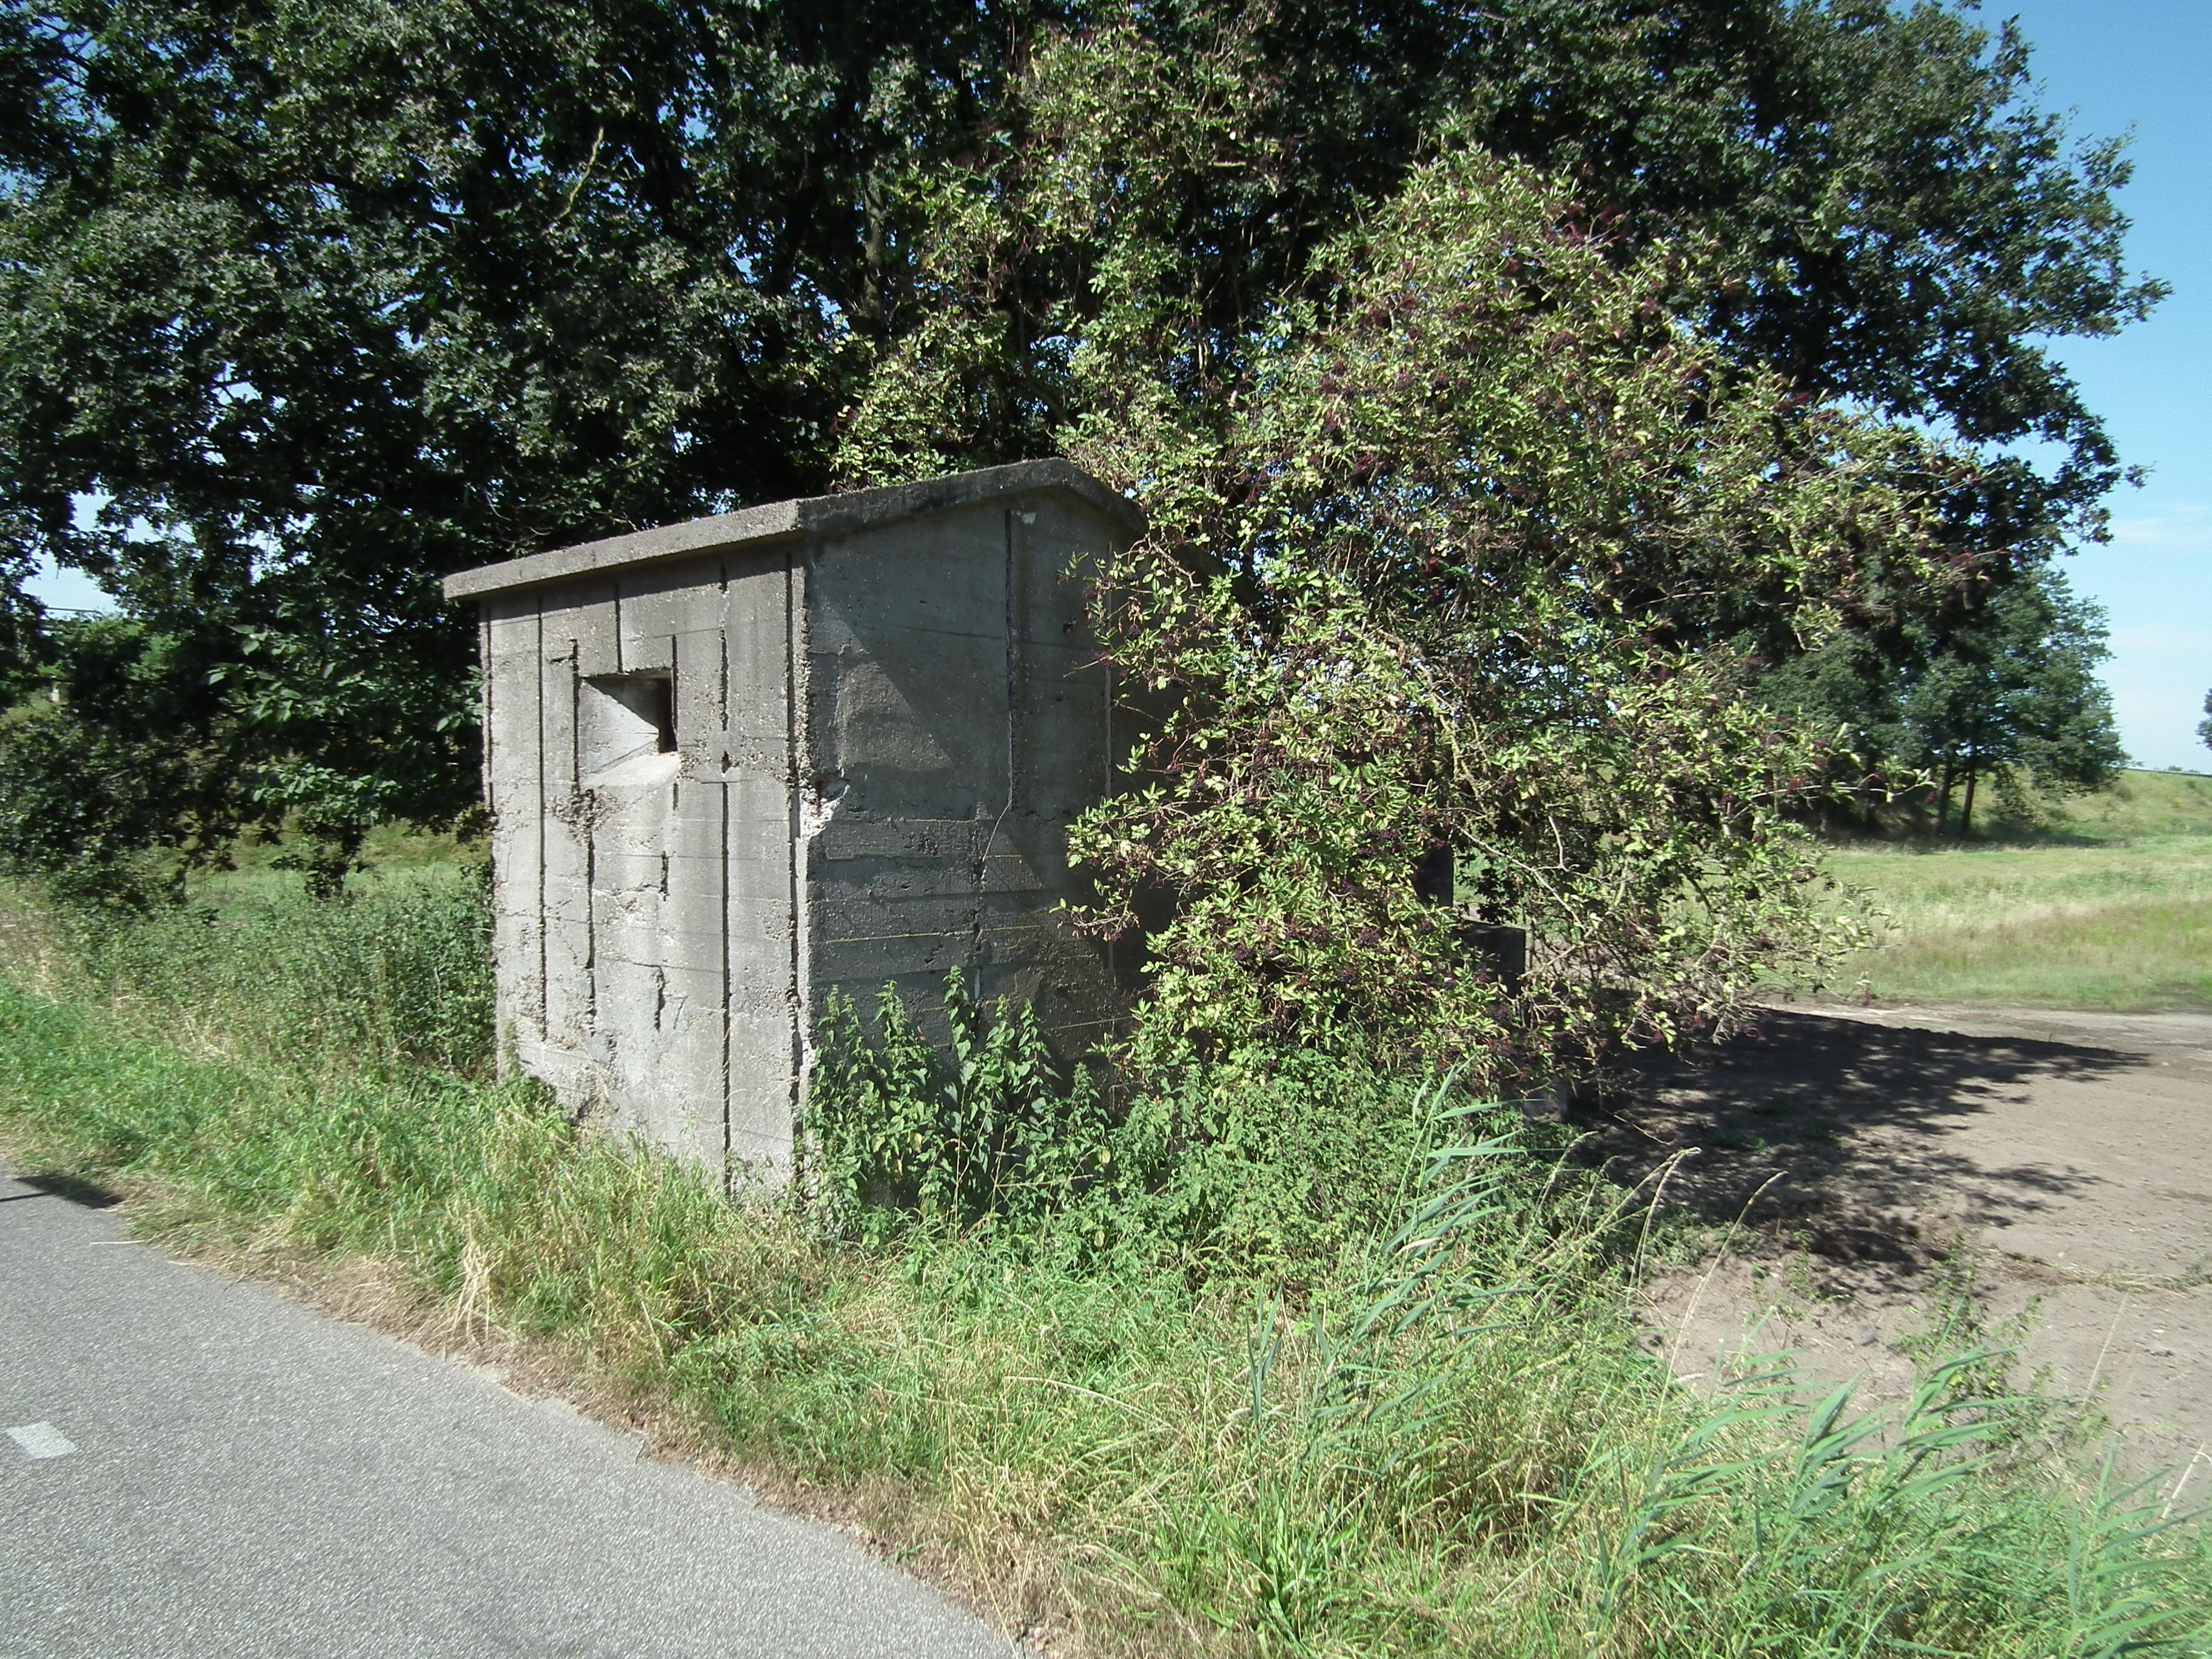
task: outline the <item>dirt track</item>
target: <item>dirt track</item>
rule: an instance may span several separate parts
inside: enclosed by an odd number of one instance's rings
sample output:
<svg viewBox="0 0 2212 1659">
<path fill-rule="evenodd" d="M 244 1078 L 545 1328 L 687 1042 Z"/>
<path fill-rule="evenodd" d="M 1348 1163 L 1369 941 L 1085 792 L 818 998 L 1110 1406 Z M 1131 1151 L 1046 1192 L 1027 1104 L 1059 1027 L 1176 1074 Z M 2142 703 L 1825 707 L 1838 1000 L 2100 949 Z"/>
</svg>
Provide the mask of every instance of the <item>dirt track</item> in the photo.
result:
<svg viewBox="0 0 2212 1659">
<path fill-rule="evenodd" d="M 2212 1443 L 2212 1015 L 2100 1015 L 1957 1008 L 1778 1008 L 1756 1036 L 1642 1068 L 1600 1104 L 1575 1113 L 1594 1150 L 1628 1180 L 1665 1181 L 1665 1200 L 1732 1232 L 1720 1258 L 1653 1275 L 1648 1340 L 1686 1376 L 1705 1375 L 1732 1349 L 1796 1349 L 1817 1376 L 1860 1379 L 1866 1400 L 1899 1398 L 1914 1376 L 1910 1349 L 1960 1301 L 1949 1290 L 1964 1267 L 1975 1275 L 1974 1304 L 1991 1336 L 2011 1340 L 2026 1322 L 2021 1377 L 2041 1372 L 2055 1395 L 2093 1401 L 2124 1434 L 2128 1466 L 2180 1470 Z M 2212 1498 L 2212 1451 L 2203 1452 L 2191 1489 Z"/>
</svg>

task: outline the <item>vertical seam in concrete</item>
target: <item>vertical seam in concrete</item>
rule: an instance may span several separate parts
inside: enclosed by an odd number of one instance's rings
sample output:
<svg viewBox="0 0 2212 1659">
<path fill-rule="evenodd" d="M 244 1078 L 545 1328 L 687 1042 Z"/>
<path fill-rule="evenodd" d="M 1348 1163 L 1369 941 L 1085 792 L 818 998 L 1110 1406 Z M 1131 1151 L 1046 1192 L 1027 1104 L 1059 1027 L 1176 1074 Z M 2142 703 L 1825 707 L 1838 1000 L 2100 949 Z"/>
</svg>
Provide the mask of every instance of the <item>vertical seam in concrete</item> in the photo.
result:
<svg viewBox="0 0 2212 1659">
<path fill-rule="evenodd" d="M 988 921 L 988 866 L 998 834 L 1015 805 L 1017 767 L 1017 635 L 1015 516 L 1011 507 L 1001 514 L 1004 553 L 1002 590 L 1006 717 L 1005 761 L 1006 770 L 1005 801 L 991 824 L 974 868 L 975 888 L 969 931 L 969 964 L 975 981 L 969 988 L 975 996 L 983 994 L 981 981 Z"/>
<path fill-rule="evenodd" d="M 679 765 L 670 779 L 668 805 L 657 832 L 659 866 L 659 889 L 652 902 L 657 936 L 654 950 L 660 959 L 655 965 L 656 1003 L 654 1026 L 657 1037 L 666 1031 L 663 1023 L 670 959 L 678 953 L 671 947 L 671 850 L 683 815 L 682 727 L 679 673 L 676 635 L 665 636 L 668 669 L 665 711 L 668 733 L 676 748 Z M 663 1100 L 671 1093 L 665 1081 L 671 1061 L 666 1042 L 656 1042 L 651 1053 L 654 1095 Z M 688 1149 L 697 1139 L 696 1104 L 689 1088 L 685 1088 L 681 1133 Z"/>
<path fill-rule="evenodd" d="M 725 559 L 718 564 L 720 605 L 718 634 L 720 668 L 715 702 L 720 733 L 720 846 L 717 915 L 720 961 L 720 998 L 722 1038 L 720 1059 L 721 1141 L 722 1172 L 726 1190 L 731 1177 L 730 1156 L 732 1142 L 733 1103 L 732 1100 L 734 1028 L 731 953 L 730 905 L 732 898 L 730 866 L 732 847 L 729 736 L 731 717 L 729 648 L 731 625 L 728 562 Z"/>
<path fill-rule="evenodd" d="M 590 1046 L 599 1036 L 596 938 L 596 833 L 590 810 L 580 806 L 578 815 L 585 853 L 585 979 L 586 984 L 585 1035 L 587 1060 L 596 1063 Z M 568 768 L 572 794 L 580 794 L 581 713 L 584 678 L 581 673 L 580 640 L 570 640 L 570 745 Z M 617 663 L 619 659 L 619 607 L 617 611 Z"/>
<path fill-rule="evenodd" d="M 568 693 L 570 703 L 568 746 L 564 757 L 565 780 L 572 793 L 580 789 L 581 714 L 583 679 L 581 673 L 580 640 L 573 637 L 568 641 L 567 661 L 569 668 Z"/>
<path fill-rule="evenodd" d="M 501 1076 L 507 1074 L 506 1056 L 511 1047 L 508 998 L 502 994 L 502 980 L 512 985 L 514 968 L 498 960 L 502 917 L 507 909 L 496 830 L 497 803 L 492 757 L 495 678 L 492 672 L 492 607 L 479 606 L 480 740 L 480 769 L 491 858 L 491 937 L 495 998 L 495 1063 Z"/>
<path fill-rule="evenodd" d="M 494 678 L 490 668 L 492 632 L 489 607 L 480 607 L 479 631 L 480 717 L 480 771 L 483 795 L 488 813 L 496 813 L 496 800 L 491 757 L 491 732 L 493 722 Z"/>
<path fill-rule="evenodd" d="M 533 596 L 533 706 L 537 734 L 535 769 L 538 781 L 536 817 L 537 859 L 536 929 L 538 936 L 538 988 L 540 1041 L 550 1041 L 550 1022 L 547 1015 L 550 1004 L 549 909 L 546 879 L 548 805 L 553 798 L 547 787 L 544 692 L 544 644 L 543 596 Z"/>
<path fill-rule="evenodd" d="M 802 567 L 796 549 L 785 553 L 787 771 L 789 923 L 791 931 L 789 996 L 790 1003 L 791 1063 L 787 1097 L 789 1133 L 796 1139 L 803 1102 L 805 1028 L 805 969 L 803 861 L 808 843 L 801 836 L 801 721 L 811 721 L 811 709 L 801 711 L 800 700 L 810 693 L 801 659 L 803 644 L 799 614 Z"/>
</svg>

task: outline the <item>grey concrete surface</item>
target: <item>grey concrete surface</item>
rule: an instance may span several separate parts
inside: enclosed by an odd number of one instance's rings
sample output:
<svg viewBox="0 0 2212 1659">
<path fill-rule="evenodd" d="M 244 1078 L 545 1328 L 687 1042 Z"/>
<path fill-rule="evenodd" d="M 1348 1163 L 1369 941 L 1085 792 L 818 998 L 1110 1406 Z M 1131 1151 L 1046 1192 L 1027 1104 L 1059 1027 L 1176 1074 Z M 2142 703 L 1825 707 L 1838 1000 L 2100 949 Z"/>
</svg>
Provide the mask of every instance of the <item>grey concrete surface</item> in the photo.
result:
<svg viewBox="0 0 2212 1659">
<path fill-rule="evenodd" d="M 448 599 L 479 598 L 490 593 L 711 551 L 722 551 L 805 534 L 845 534 L 932 511 L 1024 491 L 1054 490 L 1073 495 L 1120 523 L 1129 535 L 1141 534 L 1146 522 L 1141 509 L 1065 459 L 1049 458 L 880 488 L 776 502 L 532 555 L 456 574 L 442 584 Z"/>
<path fill-rule="evenodd" d="M 1096 1050 L 1123 1014 L 1135 967 L 1127 949 L 1077 935 L 1061 908 L 1091 893 L 1066 856 L 1070 825 L 1108 792 L 1135 732 L 1088 625 L 1084 574 L 1142 526 L 1131 505 L 1063 461 L 1036 461 L 882 489 L 765 507 L 496 566 L 447 585 L 482 599 L 486 799 L 490 812 L 500 1049 L 580 1112 L 592 1112 L 697 1164 L 774 1178 L 787 1167 L 814 1036 L 833 994 L 867 1005 L 891 981 L 929 1036 L 942 1042 L 945 975 L 960 969 L 971 994 L 1029 1004 L 1065 1059 Z"/>
<path fill-rule="evenodd" d="M 557 1655 L 631 1659 L 685 1656 L 1006 1659 L 1016 1650 L 971 1617 L 831 1528 L 765 1510 L 735 1486 L 640 1457 L 637 1440 L 556 1405 L 518 1397 L 481 1375 L 129 1242 L 113 1218 L 0 1176 L 0 1659 L 429 1659 Z"/>
</svg>

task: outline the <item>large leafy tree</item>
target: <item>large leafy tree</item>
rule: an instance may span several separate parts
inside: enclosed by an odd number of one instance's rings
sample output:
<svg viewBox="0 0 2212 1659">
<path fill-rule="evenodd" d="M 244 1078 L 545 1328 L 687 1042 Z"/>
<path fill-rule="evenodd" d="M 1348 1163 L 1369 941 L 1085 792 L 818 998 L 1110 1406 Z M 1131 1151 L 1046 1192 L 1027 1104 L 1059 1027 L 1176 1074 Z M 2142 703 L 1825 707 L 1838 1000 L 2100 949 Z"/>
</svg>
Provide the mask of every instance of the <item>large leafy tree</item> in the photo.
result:
<svg viewBox="0 0 2212 1659">
<path fill-rule="evenodd" d="M 1143 54 L 1104 53 L 1091 87 L 1048 94 L 1059 111 L 1011 101 L 1011 118 L 970 155 L 969 193 L 1003 198 L 1036 163 L 1034 121 L 1058 122 L 1054 155 L 1076 145 L 1133 191 L 1103 216 L 1148 213 L 1174 256 L 1153 275 L 1188 299 L 1209 348 L 1228 349 L 1319 237 L 1389 191 L 1443 127 L 1573 179 L 1586 215 L 1634 246 L 1685 234 L 1717 248 L 1727 272 L 1698 302 L 1698 324 L 1734 357 L 1772 366 L 1809 397 L 1846 398 L 1992 448 L 2033 438 L 2061 458 L 2043 473 L 2014 459 L 1984 468 L 1978 493 L 1951 505 L 1982 548 L 2045 551 L 2060 528 L 2097 529 L 2095 504 L 2120 477 L 2109 435 L 2044 345 L 2052 336 L 2108 334 L 2142 315 L 2164 289 L 2126 274 L 2114 191 L 2129 176 L 2119 143 L 2071 142 L 2060 119 L 2034 104 L 2026 46 L 2009 23 L 1992 33 L 1943 4 L 1508 0 L 1480 9 L 1293 3 L 1237 14 L 1205 8 L 1142 14 Z M 1027 424 L 982 405 L 963 428 L 969 456 L 1046 448 L 1066 398 L 1063 322 L 1110 301 L 1098 248 L 1065 239 L 1004 245 L 988 303 L 1003 328 L 996 372 L 1026 394 Z M 1147 118 L 1178 101 L 1177 78 L 1206 89 L 1173 128 Z M 939 203 L 961 184 L 939 172 L 919 192 Z M 1066 136 L 1071 115 L 1097 125 L 1079 142 Z"/>
<path fill-rule="evenodd" d="M 15 592 L 0 617 L 18 683 L 54 672 L 70 687 L 35 754 L 49 787 L 69 787 L 70 754 L 149 744 L 190 787 L 114 803 L 114 833 L 210 841 L 297 812 L 337 850 L 378 816 L 445 817 L 472 791 L 468 622 L 438 599 L 439 573 L 537 547 L 858 477 L 1042 453 L 1087 410 L 1070 343 L 1153 347 L 1164 392 L 1222 410 L 1255 330 L 1302 278 L 1313 248 L 1395 191 L 1446 129 L 1571 179 L 1583 222 L 1626 254 L 1670 236 L 1711 250 L 1717 273 L 1688 308 L 1726 359 L 1771 365 L 1814 402 L 1842 398 L 1991 447 L 2039 437 L 2059 461 L 1990 465 L 1944 503 L 1955 544 L 1977 558 L 2033 557 L 2094 510 L 2117 465 L 2102 431 L 2039 340 L 2118 327 L 2154 296 L 2122 270 L 2115 149 L 2075 147 L 2030 98 L 2023 50 L 1945 6 L 1773 0 L 1506 0 L 1481 9 L 1332 0 L 1258 9 L 1029 4 L 738 7 L 721 0 L 313 6 L 292 0 L 8 0 L 0 20 L 0 508 L 11 579 L 42 556 L 94 573 L 123 603 L 125 622 L 85 650 Z M 1048 163 L 1077 183 L 1090 220 L 1006 228 L 981 282 L 946 265 L 949 220 L 988 221 Z M 1134 39 L 1041 101 L 1027 69 L 1060 40 Z M 919 375 L 945 390 L 926 433 L 889 384 Z"/>
<path fill-rule="evenodd" d="M 1100 568 L 1095 621 L 1154 716 L 1133 788 L 1088 815 L 1072 842 L 1101 884 L 1086 924 L 1109 934 L 1142 927 L 1155 969 L 1129 1056 L 1153 1072 L 1288 1043 L 1392 1057 L 1443 1048 L 1493 1083 L 1573 1063 L 1610 1045 L 1728 1025 L 1776 969 L 1818 965 L 1852 930 L 1790 817 L 1823 787 L 1819 732 L 1776 714 L 1751 691 L 1762 663 L 1952 586 L 1944 512 L 1979 482 L 1972 459 L 1911 427 L 1820 401 L 1698 326 L 1726 252 L 1649 241 L 1594 212 L 1570 182 L 1502 159 L 1450 128 L 1392 193 L 1324 242 L 1239 335 L 1221 331 L 1174 233 L 1202 156 L 1265 185 L 1283 158 L 1257 142 L 1249 32 L 1226 29 L 1181 77 L 1141 29 L 1099 30 L 1040 52 L 1018 87 L 1029 118 L 1019 155 L 963 179 L 923 180 L 934 229 L 919 267 L 932 318 L 881 361 L 844 434 L 844 463 L 866 477 L 951 465 L 990 418 L 1067 410 L 1053 441 L 1146 503 L 1150 533 Z M 1063 265 L 1081 268 L 1087 298 L 1039 319 L 1059 356 L 1030 387 L 1004 380 L 1006 283 Z M 1469 933 L 1517 923 L 1530 939 L 1526 983 L 1468 947 Z"/>
<path fill-rule="evenodd" d="M 12 118 L 0 131 L 0 499 L 15 578 L 40 554 L 94 574 L 123 605 L 122 625 L 40 635 L 16 599 L 17 659 L 60 657 L 64 700 L 41 718 L 189 763 L 169 812 L 87 770 L 75 781 L 116 830 L 210 841 L 297 811 L 343 856 L 362 825 L 384 817 L 447 817 L 473 795 L 472 628 L 439 597 L 439 574 L 519 550 L 819 487 L 849 346 L 884 327 L 875 279 L 887 236 L 874 170 L 927 160 L 989 107 L 1006 37 L 1029 26 L 1025 12 L 923 3 L 902 8 L 217 3 L 11 4 L 4 52 Z M 40 729 L 21 761 L 65 792 L 73 744 Z"/>
<path fill-rule="evenodd" d="M 1360 231 L 1319 251 L 1302 300 L 1255 343 L 1249 380 L 1214 433 L 1176 442 L 1095 422 L 1075 442 L 1085 457 L 1158 502 L 1151 536 L 1104 572 L 1099 617 L 1121 659 L 1173 696 L 1142 760 L 1150 781 L 1089 815 L 1075 840 L 1102 879 L 1091 925 L 1112 933 L 1170 899 L 1149 941 L 1157 966 L 1134 1054 L 1154 1068 L 1262 1041 L 1395 1054 L 1448 1051 L 1492 1084 L 1583 1060 L 1612 1044 L 1727 1028 L 1776 971 L 1818 967 L 1852 930 L 1790 815 L 1820 787 L 1817 735 L 1771 716 L 1750 692 L 1762 632 L 1820 640 L 1866 592 L 1938 582 L 1934 491 L 1899 486 L 1956 465 L 1908 433 L 1800 401 L 1778 375 L 1733 371 L 1720 347 L 1684 325 L 1686 270 L 1666 248 L 1620 264 L 1556 184 L 1478 150 L 1452 149 L 1419 168 Z M 1468 923 L 1524 927 L 1530 952 L 1525 985 L 1468 945 Z M 1415 867 L 1441 862 L 1449 876 L 1424 891 Z"/>
<path fill-rule="evenodd" d="M 1766 697 L 1841 735 L 1839 773 L 1858 781 L 1853 803 L 1863 813 L 1876 801 L 1933 806 L 1938 833 L 1950 826 L 1955 799 L 1960 832 L 1971 832 L 1979 783 L 1991 777 L 2019 797 L 2097 788 L 2126 762 L 2110 702 L 2096 669 L 2110 655 L 2102 608 L 2075 596 L 2062 572 L 2048 567 L 2027 569 L 2009 582 L 1956 592 L 1942 617 L 1911 617 L 1887 641 L 1844 631 L 1769 675 L 1762 688 Z"/>
<path fill-rule="evenodd" d="M 1962 833 L 1971 833 L 1978 783 L 1986 776 L 2013 783 L 2031 780 L 2050 789 L 2090 789 L 2107 783 L 2126 759 L 2112 714 L 2109 693 L 2096 677 L 2097 665 L 2110 656 L 2102 608 L 2075 597 L 2059 572 L 2039 569 L 1994 592 L 1967 624 L 1944 639 L 1924 672 L 1904 696 L 1901 714 L 1924 765 L 1939 772 L 1936 799 L 1939 830 L 1948 824 L 1954 787 L 1963 791 L 1958 824 Z"/>
</svg>

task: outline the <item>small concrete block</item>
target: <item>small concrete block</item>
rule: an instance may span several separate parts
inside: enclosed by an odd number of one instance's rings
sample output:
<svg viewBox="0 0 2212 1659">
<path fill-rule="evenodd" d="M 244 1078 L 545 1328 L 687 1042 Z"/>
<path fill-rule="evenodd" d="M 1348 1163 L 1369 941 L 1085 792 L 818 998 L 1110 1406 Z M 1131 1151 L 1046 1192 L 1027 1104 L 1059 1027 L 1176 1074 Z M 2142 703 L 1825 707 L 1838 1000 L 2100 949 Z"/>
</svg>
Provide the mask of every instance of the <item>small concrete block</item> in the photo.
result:
<svg viewBox="0 0 2212 1659">
<path fill-rule="evenodd" d="M 728 703 L 721 629 L 695 628 L 673 634 L 673 687 L 675 736 L 679 748 L 703 775 L 716 775 L 722 769 L 720 756 L 728 746 L 727 718 Z"/>
<path fill-rule="evenodd" d="M 633 672 L 674 667 L 673 636 L 702 625 L 719 630 L 721 621 L 720 562 L 709 557 L 691 559 L 620 575 L 617 580 L 617 605 L 623 672 Z"/>
</svg>

